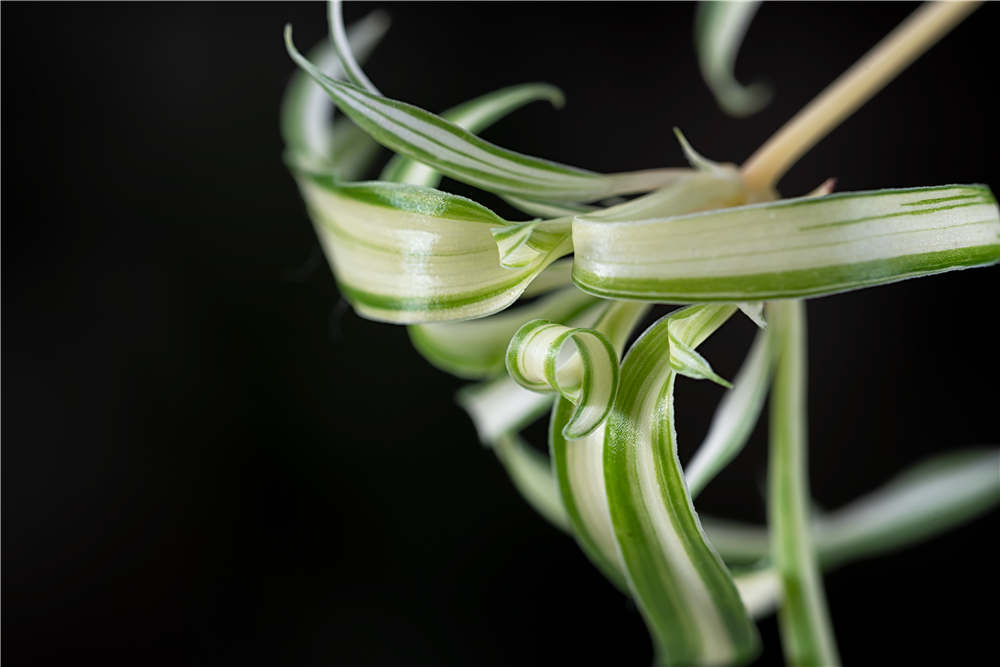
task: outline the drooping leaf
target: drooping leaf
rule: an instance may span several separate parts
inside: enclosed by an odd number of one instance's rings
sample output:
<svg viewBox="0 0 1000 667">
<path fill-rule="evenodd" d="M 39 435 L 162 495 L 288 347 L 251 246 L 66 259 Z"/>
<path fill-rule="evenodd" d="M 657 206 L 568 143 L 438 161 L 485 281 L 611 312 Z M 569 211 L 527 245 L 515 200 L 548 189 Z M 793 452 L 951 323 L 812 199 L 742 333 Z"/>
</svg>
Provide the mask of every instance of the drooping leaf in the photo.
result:
<svg viewBox="0 0 1000 667">
<path fill-rule="evenodd" d="M 331 165 L 344 141 L 333 129 L 331 123 L 335 106 L 323 89 L 301 70 L 294 74 L 282 99 L 280 120 L 282 136 L 286 146 L 287 158 L 292 164 L 312 169 L 318 169 Z M 388 16 L 383 11 L 374 11 L 351 27 L 347 38 L 353 52 L 363 59 L 374 49 L 388 28 L 389 22 Z M 333 79 L 340 79 L 344 74 L 335 49 L 330 42 L 324 40 L 310 51 L 309 58 L 317 68 Z M 363 134 L 366 143 L 374 148 L 378 145 Z M 356 147 L 348 152 L 358 152 Z"/>
<path fill-rule="evenodd" d="M 361 69 L 353 54 L 353 46 L 349 41 L 343 23 L 340 0 L 329 0 L 328 5 L 328 25 L 330 33 L 330 38 L 346 77 L 355 85 L 379 95 L 378 89 L 371 82 Z"/>
<path fill-rule="evenodd" d="M 651 170 L 604 175 L 517 153 L 491 144 L 441 117 L 412 105 L 386 98 L 354 85 L 338 81 L 327 76 L 296 50 L 292 42 L 290 25 L 285 27 L 286 47 L 293 60 L 324 88 L 339 108 L 380 143 L 392 150 L 430 166 L 448 176 L 492 192 L 542 201 L 593 201 L 615 195 L 649 191 L 670 182 L 673 176 L 671 171 Z"/>
<path fill-rule="evenodd" d="M 736 57 L 749 25 L 759 6 L 759 1 L 733 1 L 699 2 L 696 10 L 695 27 L 695 44 L 702 75 L 722 109 L 734 116 L 747 116 L 763 108 L 771 99 L 771 91 L 765 84 L 756 83 L 745 87 L 735 79 L 734 73 Z"/>
</svg>

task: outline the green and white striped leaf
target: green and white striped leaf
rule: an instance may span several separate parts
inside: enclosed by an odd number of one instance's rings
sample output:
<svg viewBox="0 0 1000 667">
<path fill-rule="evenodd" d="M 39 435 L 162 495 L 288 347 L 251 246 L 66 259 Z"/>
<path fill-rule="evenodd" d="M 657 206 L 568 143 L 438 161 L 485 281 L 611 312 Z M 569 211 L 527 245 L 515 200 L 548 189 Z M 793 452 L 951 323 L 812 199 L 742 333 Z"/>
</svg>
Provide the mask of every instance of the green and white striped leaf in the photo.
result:
<svg viewBox="0 0 1000 667">
<path fill-rule="evenodd" d="M 657 219 L 611 223 L 579 216 L 573 223 L 574 280 L 582 289 L 598 296 L 681 303 L 720 301 L 750 301 L 831 294 L 961 268 L 991 264 L 1000 260 L 1000 212 L 989 188 L 979 185 L 944 186 L 835 194 L 823 197 L 791 199 Z"/>
<path fill-rule="evenodd" d="M 617 356 L 613 347 L 604 335 L 593 329 L 568 327 L 547 320 L 537 319 L 521 326 L 510 341 L 506 357 L 506 366 L 512 378 L 522 386 L 533 391 L 554 391 L 577 406 L 563 430 L 566 439 L 578 439 L 595 430 L 607 416 L 617 391 L 619 370 Z M 575 344 L 575 352 L 568 356 L 563 354 L 564 350 L 571 352 L 567 345 L 570 341 Z"/>
<path fill-rule="evenodd" d="M 695 45 L 702 74 L 720 106 L 728 113 L 734 116 L 747 116 L 763 108 L 770 100 L 772 95 L 768 86 L 758 83 L 743 87 L 735 78 L 734 73 L 736 57 L 749 25 L 760 3 L 749 1 L 698 2 L 695 20 Z"/>
<path fill-rule="evenodd" d="M 744 608 L 730 573 L 706 540 L 685 485 L 676 450 L 673 408 L 673 392 L 676 374 L 669 361 L 674 340 L 694 349 L 733 314 L 735 305 L 701 305 L 675 311 L 649 328 L 632 347 L 622 363 L 622 382 L 605 430 L 603 461 L 608 504 L 627 579 L 662 659 L 668 664 L 725 664 L 749 660 L 758 648 L 757 633 Z"/>
<path fill-rule="evenodd" d="M 359 314 L 372 319 L 401 323 L 410 323 L 475 318 L 498 312 L 512 303 L 547 265 L 572 250 L 567 236 L 562 236 L 532 262 L 515 271 L 500 267 L 491 229 L 506 223 L 486 208 L 470 200 L 428 188 L 380 182 L 340 184 L 328 176 L 299 174 L 297 181 L 343 294 Z"/>
<path fill-rule="evenodd" d="M 445 371 L 464 378 L 484 378 L 504 373 L 506 352 L 511 338 L 526 321 L 543 319 L 574 326 L 586 326 L 593 323 L 594 317 L 586 318 L 587 312 L 596 314 L 599 300 L 570 285 L 525 306 L 515 307 L 489 317 L 465 322 L 443 322 L 409 326 L 409 334 L 415 348 L 432 364 Z"/>
<path fill-rule="evenodd" d="M 564 435 L 565 428 L 573 413 L 574 405 L 567 400 L 558 397 L 553 408 L 549 429 L 550 456 L 559 494 L 571 525 L 573 534 L 584 553 L 612 583 L 625 593 L 630 593 L 624 575 L 624 568 L 611 520 L 604 480 L 603 457 L 606 422 L 584 438 L 568 441 Z M 611 302 L 594 328 L 604 334 L 615 349 L 616 359 L 620 357 L 630 334 L 650 309 L 649 305 L 636 302 Z"/>
<path fill-rule="evenodd" d="M 474 134 L 480 132 L 516 109 L 535 101 L 548 101 L 558 109 L 564 105 L 564 95 L 559 89 L 548 84 L 535 83 L 512 86 L 491 92 L 445 111 L 441 114 L 442 118 Z M 403 182 L 434 187 L 440 182 L 441 174 L 430 167 L 398 153 L 388 163 L 380 176 L 381 180 Z M 560 213 L 553 216 L 546 214 L 547 218 L 565 214 Z"/>
<path fill-rule="evenodd" d="M 345 139 L 331 124 L 335 106 L 323 89 L 304 72 L 298 70 L 293 76 L 283 97 L 281 109 L 281 130 L 287 151 L 287 158 L 292 166 L 315 170 L 331 166 Z M 369 14 L 351 27 L 347 37 L 351 50 L 363 59 L 372 51 L 388 29 L 389 18 L 383 11 L 376 11 Z M 335 49 L 330 42 L 324 40 L 310 51 L 309 58 L 319 69 L 333 79 L 340 79 L 344 74 Z M 365 135 L 361 135 L 372 150 L 378 145 Z M 358 133 L 348 131 L 349 136 Z M 357 146 L 349 151 L 357 152 Z"/>
<path fill-rule="evenodd" d="M 418 107 L 384 97 L 349 83 L 344 83 L 327 76 L 296 50 L 291 37 L 291 26 L 285 26 L 286 49 L 296 63 L 324 88 L 340 109 L 379 142 L 391 150 L 423 163 L 453 178 L 495 193 L 512 195 L 540 201 L 594 201 L 615 195 L 649 191 L 668 183 L 672 174 L 653 170 L 604 175 L 517 153 L 486 142 L 451 122 Z"/>
<path fill-rule="evenodd" d="M 758 333 L 747 357 L 733 384 L 732 390 L 724 396 L 714 416 L 705 439 L 686 468 L 685 472 L 690 495 L 694 497 L 736 456 L 746 443 L 759 417 L 768 389 L 772 364 L 772 344 L 766 328 Z"/>
<path fill-rule="evenodd" d="M 328 25 L 330 33 L 330 38 L 344 72 L 348 79 L 355 85 L 366 89 L 378 95 L 378 89 L 374 86 L 361 69 L 353 54 L 353 49 L 348 39 L 343 22 L 340 0 L 328 0 Z"/>
</svg>

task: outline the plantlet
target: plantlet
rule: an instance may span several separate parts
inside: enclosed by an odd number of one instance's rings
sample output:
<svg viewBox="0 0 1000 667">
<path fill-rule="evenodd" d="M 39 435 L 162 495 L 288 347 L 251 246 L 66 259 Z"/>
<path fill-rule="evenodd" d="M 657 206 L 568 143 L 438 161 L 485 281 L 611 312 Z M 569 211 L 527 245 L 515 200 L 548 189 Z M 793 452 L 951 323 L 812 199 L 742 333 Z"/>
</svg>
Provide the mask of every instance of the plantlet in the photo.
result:
<svg viewBox="0 0 1000 667">
<path fill-rule="evenodd" d="M 568 531 L 607 578 L 636 601 L 663 664 L 746 663 L 759 649 L 753 618 L 778 608 L 784 650 L 791 664 L 838 664 L 821 581 L 820 568 L 911 542 L 975 515 L 1000 499 L 997 451 L 973 451 L 941 458 L 834 515 L 811 518 L 806 470 L 805 299 L 1000 261 L 1000 211 L 988 186 L 950 185 L 833 194 L 828 183 L 806 196 L 779 200 L 775 184 L 800 156 L 973 9 L 973 5 L 931 5 L 919 11 L 761 147 L 742 168 L 708 161 L 677 134 L 691 167 L 600 174 L 513 152 L 477 138 L 476 132 L 531 100 L 563 101 L 558 90 L 538 83 L 493 92 L 437 115 L 381 95 L 353 59 L 370 49 L 386 27 L 374 14 L 345 34 L 338 3 L 330 3 L 331 41 L 304 58 L 285 29 L 288 51 L 303 71 L 288 88 L 283 121 L 289 163 L 343 294 L 362 317 L 409 325 L 414 346 L 433 364 L 458 376 L 483 381 L 463 391 L 460 400 L 524 497 L 553 523 Z M 699 517 L 692 500 L 741 450 L 771 388 L 767 531 Z M 742 88 L 732 76 L 732 62 L 754 5 L 713 4 L 698 19 L 703 73 L 725 107 L 746 114 L 765 102 L 761 87 Z M 677 457 L 673 394 L 678 374 L 729 387 L 702 447 L 684 470 Z M 760 328 L 744 366 L 731 384 L 718 375 L 696 348 L 740 311 Z M 470 199 L 435 190 L 442 174 L 498 195 L 533 219 L 510 222 Z M 549 461 L 524 445 L 517 432 L 550 410 Z M 378 181 L 354 182 L 377 142 L 396 153 Z M 627 342 L 653 303 L 686 304 L 653 323 L 626 351 Z M 331 100 L 347 118 L 328 125 Z"/>
</svg>

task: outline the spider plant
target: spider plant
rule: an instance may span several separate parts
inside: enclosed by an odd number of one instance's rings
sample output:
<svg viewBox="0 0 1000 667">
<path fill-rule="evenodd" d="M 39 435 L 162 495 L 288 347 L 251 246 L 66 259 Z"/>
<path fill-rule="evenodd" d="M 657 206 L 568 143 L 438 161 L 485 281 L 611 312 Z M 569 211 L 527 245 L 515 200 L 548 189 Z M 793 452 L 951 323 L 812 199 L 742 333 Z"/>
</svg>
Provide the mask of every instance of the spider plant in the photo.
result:
<svg viewBox="0 0 1000 667">
<path fill-rule="evenodd" d="M 829 182 L 802 196 L 781 199 L 775 186 L 795 161 L 974 9 L 974 4 L 930 4 L 919 10 L 775 134 L 741 167 L 705 159 L 676 133 L 690 166 L 603 174 L 527 155 L 479 139 L 477 132 L 533 100 L 562 105 L 561 91 L 543 83 L 501 89 L 438 114 L 384 96 L 355 60 L 369 52 L 386 31 L 386 18 L 377 12 L 345 31 L 338 2 L 329 3 L 330 38 L 303 57 L 286 26 L 287 51 L 301 69 L 288 88 L 282 110 L 287 160 L 344 297 L 362 317 L 408 326 L 413 345 L 431 363 L 460 377 L 476 380 L 458 398 L 524 498 L 547 519 L 573 536 L 597 568 L 636 603 L 663 664 L 742 664 L 760 650 L 754 619 L 777 610 L 785 655 L 792 665 L 840 663 L 822 588 L 822 569 L 914 542 L 975 516 L 1000 500 L 1000 457 L 995 450 L 967 450 L 940 456 L 833 514 L 814 515 L 807 480 L 805 299 L 1000 261 L 1000 211 L 988 186 L 968 184 L 833 193 Z M 770 392 L 770 437 L 767 529 L 699 515 L 692 500 L 742 450 Z M 696 24 L 701 71 L 722 106 L 735 114 L 753 113 L 771 93 L 759 85 L 744 87 L 732 76 L 735 56 L 756 4 L 718 3 L 700 8 Z M 677 376 L 712 381 L 727 388 L 704 442 L 684 469 L 677 455 L 674 395 Z M 696 348 L 731 318 L 746 315 L 759 327 L 756 339 L 732 383 L 719 376 Z M 437 189 L 442 174 L 498 196 L 526 216 L 507 221 L 478 202 Z M 520 438 L 521 429 L 549 412 L 549 457 L 541 456 Z M 376 181 L 357 181 L 381 144 L 395 153 Z M 654 322 L 628 346 L 653 303 L 681 305 Z M 334 105 L 345 117 L 330 122 Z"/>
</svg>

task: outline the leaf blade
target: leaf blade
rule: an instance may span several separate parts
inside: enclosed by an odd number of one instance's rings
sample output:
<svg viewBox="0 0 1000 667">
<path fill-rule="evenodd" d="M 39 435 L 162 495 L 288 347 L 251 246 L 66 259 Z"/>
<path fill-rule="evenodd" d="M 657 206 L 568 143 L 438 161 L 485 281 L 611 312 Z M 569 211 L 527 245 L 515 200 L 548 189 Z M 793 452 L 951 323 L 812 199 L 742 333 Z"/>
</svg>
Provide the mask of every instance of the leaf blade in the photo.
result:
<svg viewBox="0 0 1000 667">
<path fill-rule="evenodd" d="M 957 185 L 836 194 L 823 197 L 791 199 L 660 219 L 609 224 L 577 217 L 572 226 L 575 252 L 574 281 L 584 290 L 602 297 L 642 299 L 675 303 L 726 301 L 751 301 L 824 295 L 1000 261 L 1000 211 L 987 187 Z M 963 204 L 924 203 L 941 196 L 964 196 Z"/>
</svg>

